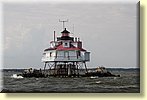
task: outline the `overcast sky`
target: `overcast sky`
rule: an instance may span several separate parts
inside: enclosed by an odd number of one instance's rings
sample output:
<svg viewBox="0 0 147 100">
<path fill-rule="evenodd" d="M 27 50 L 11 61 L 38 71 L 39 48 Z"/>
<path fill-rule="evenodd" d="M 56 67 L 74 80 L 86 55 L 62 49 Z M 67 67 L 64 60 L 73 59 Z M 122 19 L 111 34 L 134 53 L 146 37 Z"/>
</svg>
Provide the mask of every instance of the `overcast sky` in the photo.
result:
<svg viewBox="0 0 147 100">
<path fill-rule="evenodd" d="M 67 29 L 71 32 L 73 32 L 73 23 L 74 25 L 74 34 L 71 35 L 79 37 L 83 42 L 83 48 L 91 52 L 91 61 L 87 63 L 89 68 L 92 67 L 96 67 L 100 65 L 103 65 L 107 67 L 121 67 L 125 68 L 132 67 L 138 67 L 137 62 L 138 57 L 137 54 L 137 47 L 138 49 L 137 42 L 137 17 L 137 6 L 136 2 L 132 3 L 72 3 L 14 3 L 4 3 L 3 8 L 3 16 L 4 20 L 3 24 L 4 28 L 4 68 L 30 68 L 28 67 L 38 68 L 43 67 L 43 63 L 41 61 L 42 54 L 44 49 L 49 47 L 49 43 L 53 38 L 53 31 L 56 30 L 56 36 L 60 36 L 62 29 L 62 23 L 59 23 L 59 19 L 64 20 L 69 19 L 69 21 L 66 25 Z"/>
</svg>

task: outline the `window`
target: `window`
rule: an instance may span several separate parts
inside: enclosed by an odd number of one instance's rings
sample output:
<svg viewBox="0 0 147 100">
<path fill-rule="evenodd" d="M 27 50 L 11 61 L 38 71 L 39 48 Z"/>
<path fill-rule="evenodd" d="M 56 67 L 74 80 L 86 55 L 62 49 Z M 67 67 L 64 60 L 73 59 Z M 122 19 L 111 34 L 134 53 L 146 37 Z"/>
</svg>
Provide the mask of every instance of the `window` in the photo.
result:
<svg viewBox="0 0 147 100">
<path fill-rule="evenodd" d="M 50 52 L 50 58 L 52 56 L 52 52 Z"/>
<path fill-rule="evenodd" d="M 68 43 L 65 43 L 65 46 L 68 46 Z"/>
<path fill-rule="evenodd" d="M 67 58 L 69 57 L 69 52 L 67 51 L 64 52 L 64 57 Z"/>
</svg>

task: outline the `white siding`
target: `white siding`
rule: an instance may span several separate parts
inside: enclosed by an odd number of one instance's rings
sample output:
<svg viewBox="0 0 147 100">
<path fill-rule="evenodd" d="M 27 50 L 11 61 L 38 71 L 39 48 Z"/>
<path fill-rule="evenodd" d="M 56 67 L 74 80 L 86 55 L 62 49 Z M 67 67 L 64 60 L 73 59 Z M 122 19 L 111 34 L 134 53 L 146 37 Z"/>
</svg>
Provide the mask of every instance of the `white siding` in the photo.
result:
<svg viewBox="0 0 147 100">
<path fill-rule="evenodd" d="M 57 51 L 57 57 L 60 56 L 64 56 L 64 55 L 63 51 Z"/>
<path fill-rule="evenodd" d="M 81 55 L 77 57 L 77 51 L 76 50 L 68 51 L 60 51 L 50 50 L 44 53 L 47 53 L 43 55 L 45 56 L 42 57 L 42 61 L 90 61 L 90 52 L 80 51 L 81 53 Z M 56 57 L 56 53 L 57 51 L 57 55 Z"/>
<path fill-rule="evenodd" d="M 62 41 L 63 43 L 63 47 L 70 47 L 70 41 L 68 40 L 66 41 Z"/>
<path fill-rule="evenodd" d="M 77 42 L 73 42 L 72 45 L 76 47 L 77 47 Z"/>
<path fill-rule="evenodd" d="M 81 52 L 81 56 L 84 62 L 85 61 L 90 61 L 90 52 L 82 51 Z"/>
<path fill-rule="evenodd" d="M 48 50 L 50 51 L 45 51 L 43 57 L 42 56 L 42 61 L 50 61 L 54 60 L 56 55 L 56 51 L 54 50 Z"/>
<path fill-rule="evenodd" d="M 69 51 L 69 56 L 76 56 L 76 51 Z"/>
<path fill-rule="evenodd" d="M 85 52 L 85 61 L 90 61 L 90 52 Z"/>
</svg>

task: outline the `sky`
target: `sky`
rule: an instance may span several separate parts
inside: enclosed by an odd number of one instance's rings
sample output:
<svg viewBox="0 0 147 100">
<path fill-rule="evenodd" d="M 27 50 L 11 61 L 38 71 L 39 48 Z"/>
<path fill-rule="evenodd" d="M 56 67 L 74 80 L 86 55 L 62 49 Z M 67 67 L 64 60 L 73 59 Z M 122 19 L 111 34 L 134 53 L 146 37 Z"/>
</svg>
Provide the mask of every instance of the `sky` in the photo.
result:
<svg viewBox="0 0 147 100">
<path fill-rule="evenodd" d="M 135 68 L 139 67 L 138 62 L 139 57 L 138 54 L 138 42 L 137 23 L 137 17 L 138 19 L 137 10 L 137 6 L 136 2 L 126 3 L 119 2 L 115 3 L 84 3 L 80 2 L 76 3 L 40 3 L 3 3 L 3 33 L 4 31 L 3 38 L 3 62 L 4 60 L 3 67 L 6 68 L 43 68 L 44 64 L 41 61 L 42 54 L 44 49 L 49 48 L 49 42 L 53 40 L 53 31 L 56 31 L 56 36 L 60 36 L 62 29 L 62 23 L 60 23 L 58 19 L 63 20 L 69 19 L 68 23 L 65 23 L 65 27 L 72 33 L 71 36 L 75 36 L 80 38 L 83 42 L 83 48 L 90 52 L 91 57 L 90 58 L 90 62 L 87 63 L 88 68 L 96 67 L 102 65 L 107 67 L 124 68 L 128 68 L 132 67 Z M 72 29 L 74 24 L 74 30 Z"/>
</svg>

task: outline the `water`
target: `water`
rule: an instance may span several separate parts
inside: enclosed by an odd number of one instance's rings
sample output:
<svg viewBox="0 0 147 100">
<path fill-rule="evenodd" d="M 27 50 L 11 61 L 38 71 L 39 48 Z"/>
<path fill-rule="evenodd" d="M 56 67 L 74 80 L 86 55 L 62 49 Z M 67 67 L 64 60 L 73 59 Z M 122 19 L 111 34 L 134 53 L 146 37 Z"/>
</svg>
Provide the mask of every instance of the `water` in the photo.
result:
<svg viewBox="0 0 147 100">
<path fill-rule="evenodd" d="M 71 78 L 59 78 L 55 77 L 45 78 L 14 78 L 10 77 L 14 74 L 16 74 L 21 73 L 21 71 L 13 70 L 14 71 L 10 70 L 4 71 L 3 76 L 3 91 L 1 92 L 76 92 L 81 93 L 81 92 L 85 93 L 89 92 L 94 93 L 139 93 L 140 91 L 140 80 L 139 69 L 110 69 L 109 71 L 113 73 L 114 74 L 119 74 L 122 76 L 120 77 L 89 77 Z"/>
</svg>

